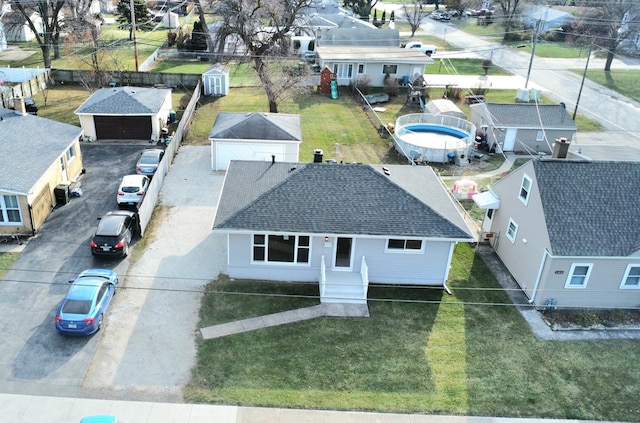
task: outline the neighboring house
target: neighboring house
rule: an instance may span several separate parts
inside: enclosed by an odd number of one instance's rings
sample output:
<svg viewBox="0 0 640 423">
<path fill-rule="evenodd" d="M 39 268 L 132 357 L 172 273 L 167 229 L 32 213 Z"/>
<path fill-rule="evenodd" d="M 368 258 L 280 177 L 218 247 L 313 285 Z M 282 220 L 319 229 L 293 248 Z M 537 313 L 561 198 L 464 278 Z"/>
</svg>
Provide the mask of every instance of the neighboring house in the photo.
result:
<svg viewBox="0 0 640 423">
<path fill-rule="evenodd" d="M 67 186 L 83 172 L 82 158 L 79 141 L 82 137 L 82 129 L 77 127 L 24 113 L 24 102 L 17 101 L 16 110 L 0 109 L 0 133 L 5 134 L 0 143 L 0 235 L 23 234 L 34 234 L 41 226 L 56 205 L 56 188 L 60 185 Z"/>
<path fill-rule="evenodd" d="M 566 138 L 570 142 L 577 129 L 575 122 L 571 118 L 564 104 L 551 105 L 520 103 L 486 103 L 471 104 L 471 121 L 486 137 L 487 142 L 490 147 L 508 151 L 532 153 L 551 153 L 554 141 L 559 138 Z"/>
<path fill-rule="evenodd" d="M 327 47 L 317 46 L 316 50 L 321 68 L 329 67 L 336 76 L 337 84 L 341 86 L 346 86 L 365 79 L 369 79 L 369 85 L 375 87 L 382 87 L 386 78 L 393 78 L 399 80 L 403 80 L 417 73 L 424 74 L 425 65 L 434 63 L 431 58 L 423 54 L 419 50 L 396 47 L 375 47 L 331 46 Z"/>
<path fill-rule="evenodd" d="M 372 26 L 363 28 L 332 28 L 320 30 L 317 36 L 317 46 L 323 47 L 334 46 L 351 46 L 368 47 L 374 49 L 378 47 L 400 47 L 400 32 L 396 29 L 380 29 Z"/>
<path fill-rule="evenodd" d="M 302 140 L 301 120 L 299 115 L 278 113 L 268 113 L 220 112 L 208 137 L 211 143 L 211 165 L 213 170 L 226 170 L 231 160 L 244 160 L 271 161 L 273 156 L 275 160 L 292 162 L 299 161 L 299 147 Z"/>
<path fill-rule="evenodd" d="M 618 31 L 619 37 L 622 39 L 618 47 L 619 50 L 627 53 L 636 55 L 640 53 L 640 5 L 637 5 L 627 12 L 623 18 L 623 22 Z"/>
<path fill-rule="evenodd" d="M 445 288 L 454 247 L 459 242 L 473 242 L 475 238 L 463 218 L 459 209 L 432 169 L 427 166 L 381 166 L 323 163 L 303 163 L 232 161 L 227 171 L 213 226 L 213 230 L 227 234 L 227 269 L 229 277 L 264 280 L 318 282 L 322 302 L 366 303 L 368 283 L 438 286 Z"/>
<path fill-rule="evenodd" d="M 166 125 L 172 108 L 171 89 L 124 86 L 126 87 L 112 87 L 100 89 L 94 93 L 75 111 L 86 136 L 93 140 L 102 139 L 125 139 L 148 140 L 159 140 L 163 129 Z"/>
<path fill-rule="evenodd" d="M 538 6 L 532 5 L 525 8 L 520 18 L 521 22 L 527 27 L 535 29 L 537 24 L 537 31 L 541 33 L 546 32 L 555 28 L 559 28 L 575 19 L 575 16 L 570 13 L 560 10 L 554 9 L 548 6 Z"/>
<path fill-rule="evenodd" d="M 475 195 L 473 200 L 480 206 L 488 209 L 483 225 L 483 238 L 488 241 L 529 299 L 536 308 L 637 308 L 640 303 L 640 232 L 637 228 L 640 206 L 640 162 L 591 161 L 580 157 L 555 158 L 563 156 L 554 154 L 554 158 L 545 157 L 532 160 L 490 186 L 490 191 Z"/>
<path fill-rule="evenodd" d="M 0 22 L 4 28 L 4 36 L 8 42 L 27 42 L 35 39 L 36 35 L 31 29 L 25 17 L 19 11 L 10 11 L 8 12 L 4 12 L 0 18 Z M 39 33 L 43 33 L 43 22 L 41 16 L 35 11 L 31 13 L 30 18 Z"/>
</svg>

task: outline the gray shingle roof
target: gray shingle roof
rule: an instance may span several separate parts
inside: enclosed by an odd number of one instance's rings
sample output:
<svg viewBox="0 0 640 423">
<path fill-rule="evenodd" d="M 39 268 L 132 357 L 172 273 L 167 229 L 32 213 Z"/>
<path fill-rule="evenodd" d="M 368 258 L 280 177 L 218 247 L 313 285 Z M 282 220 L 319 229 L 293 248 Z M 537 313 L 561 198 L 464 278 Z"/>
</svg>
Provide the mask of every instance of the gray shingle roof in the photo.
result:
<svg viewBox="0 0 640 423">
<path fill-rule="evenodd" d="M 447 194 L 441 185 L 436 185 L 437 177 L 429 167 L 405 167 L 414 171 L 411 180 L 413 184 L 426 184 L 435 188 L 424 198 L 418 198 L 402 188 L 392 179 L 368 165 L 353 164 L 299 163 L 277 163 L 254 161 L 232 161 L 228 170 L 214 223 L 214 229 L 228 230 L 271 231 L 276 232 L 421 237 L 460 240 L 469 240 L 473 238 L 464 224 L 458 225 L 460 217 L 449 198 L 449 208 L 445 207 Z M 392 176 L 395 171 L 393 166 L 389 166 Z M 408 180 L 400 174 L 399 179 Z"/>
<path fill-rule="evenodd" d="M 23 194 L 27 194 L 45 172 L 81 135 L 82 128 L 31 115 L 22 116 L 11 110 L 0 108 L 0 152 L 0 189 Z"/>
<path fill-rule="evenodd" d="M 272 113 L 242 113 L 220 112 L 217 117 L 208 139 L 236 139 L 261 140 L 301 141 L 302 137 L 300 116 L 292 114 Z"/>
<path fill-rule="evenodd" d="M 486 107 L 492 119 L 494 126 L 529 128 L 559 128 L 563 129 L 576 130 L 575 122 L 571 118 L 565 106 L 561 104 L 555 105 L 550 105 L 514 103 L 480 103 L 472 106 L 472 108 L 479 107 Z"/>
<path fill-rule="evenodd" d="M 160 111 L 164 102 L 171 90 L 166 88 L 154 88 L 125 86 L 119 87 L 102 88 L 91 95 L 75 112 L 75 114 L 108 115 L 155 115 Z"/>
<path fill-rule="evenodd" d="M 635 162 L 589 161 L 540 160 L 533 163 L 551 243 L 551 250 L 554 255 L 567 256 L 626 256 L 640 249 L 640 227 L 637 223 L 640 216 L 640 163 Z"/>
</svg>

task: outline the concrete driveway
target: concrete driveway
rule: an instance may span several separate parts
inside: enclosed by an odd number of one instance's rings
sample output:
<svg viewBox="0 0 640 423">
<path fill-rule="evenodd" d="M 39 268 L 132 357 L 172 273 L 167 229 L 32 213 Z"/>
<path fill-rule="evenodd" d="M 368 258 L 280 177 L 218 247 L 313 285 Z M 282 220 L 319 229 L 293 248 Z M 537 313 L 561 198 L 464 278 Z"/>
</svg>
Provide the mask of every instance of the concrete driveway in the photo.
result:
<svg viewBox="0 0 640 423">
<path fill-rule="evenodd" d="M 99 144 L 82 144 L 81 148 L 86 174 L 80 179 L 83 196 L 71 199 L 69 203 L 54 210 L 36 237 L 29 240 L 20 257 L 0 284 L 0 330 L 4 338 L 0 345 L 0 390 L 6 393 L 21 393 L 76 396 L 102 333 L 86 338 L 70 338 L 59 336 L 54 327 L 53 319 L 58 305 L 68 290 L 68 281 L 87 268 L 102 267 L 113 269 L 122 276 L 127 272 L 128 260 L 108 260 L 94 259 L 90 253 L 89 240 L 97 223 L 97 218 L 108 211 L 116 208 L 116 191 L 122 175 L 133 172 L 140 152 L 145 145 Z"/>
</svg>

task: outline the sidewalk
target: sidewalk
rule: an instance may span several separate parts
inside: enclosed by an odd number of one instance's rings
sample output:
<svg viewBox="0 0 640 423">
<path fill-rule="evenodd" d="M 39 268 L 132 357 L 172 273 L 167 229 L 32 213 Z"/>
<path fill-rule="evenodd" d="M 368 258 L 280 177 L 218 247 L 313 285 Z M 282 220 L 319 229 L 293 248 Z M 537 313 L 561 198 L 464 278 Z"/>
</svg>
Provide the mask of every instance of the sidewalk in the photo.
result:
<svg viewBox="0 0 640 423">
<path fill-rule="evenodd" d="M 157 403 L 80 399 L 0 394 L 1 421 L 10 423 L 78 423 L 82 417 L 99 414 L 116 415 L 124 423 L 352 423 L 542 423 L 546 421 L 556 423 L 576 423 L 578 420 L 555 420 L 489 417 L 479 417 L 439 415 L 383 413 L 341 411 L 246 407 L 218 405 Z"/>
</svg>

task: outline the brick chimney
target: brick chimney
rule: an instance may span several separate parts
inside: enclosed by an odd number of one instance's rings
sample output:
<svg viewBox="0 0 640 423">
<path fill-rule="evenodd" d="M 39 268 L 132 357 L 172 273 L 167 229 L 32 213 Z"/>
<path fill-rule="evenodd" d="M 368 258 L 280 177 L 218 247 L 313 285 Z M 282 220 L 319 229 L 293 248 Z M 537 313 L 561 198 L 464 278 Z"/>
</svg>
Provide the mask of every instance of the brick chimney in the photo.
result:
<svg viewBox="0 0 640 423">
<path fill-rule="evenodd" d="M 569 147 L 571 142 L 565 137 L 556 139 L 553 147 L 552 158 L 557 159 L 566 159 L 567 157 Z"/>
<path fill-rule="evenodd" d="M 13 98 L 14 103 L 14 107 L 15 113 L 23 116 L 27 115 L 26 108 L 24 100 L 24 98 L 20 96 L 17 96 Z"/>
</svg>

